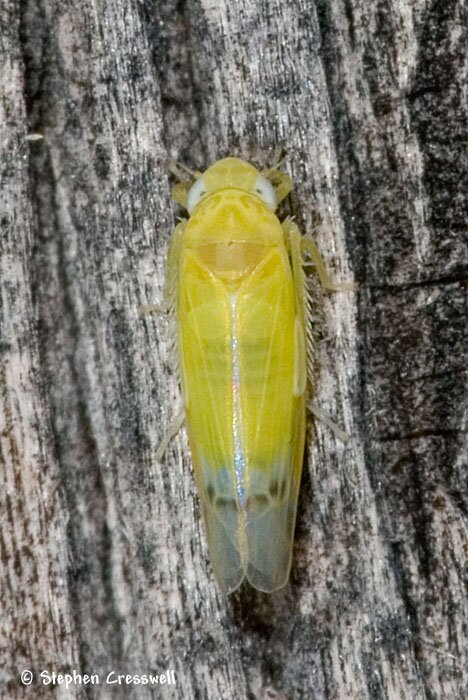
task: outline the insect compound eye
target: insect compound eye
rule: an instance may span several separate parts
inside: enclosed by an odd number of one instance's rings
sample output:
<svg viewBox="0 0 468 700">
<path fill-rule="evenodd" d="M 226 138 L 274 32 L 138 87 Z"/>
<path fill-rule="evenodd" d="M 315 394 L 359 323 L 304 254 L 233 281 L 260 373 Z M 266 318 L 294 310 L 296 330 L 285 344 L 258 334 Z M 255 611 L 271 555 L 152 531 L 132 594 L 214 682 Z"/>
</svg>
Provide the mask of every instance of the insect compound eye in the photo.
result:
<svg viewBox="0 0 468 700">
<path fill-rule="evenodd" d="M 187 196 L 187 200 L 186 207 L 189 213 L 191 213 L 195 207 L 207 193 L 206 186 L 202 176 L 192 185 L 189 191 Z"/>
<path fill-rule="evenodd" d="M 259 175 L 256 179 L 254 187 L 254 192 L 274 211 L 277 206 L 277 199 L 276 192 L 272 184 L 265 176 Z"/>
</svg>

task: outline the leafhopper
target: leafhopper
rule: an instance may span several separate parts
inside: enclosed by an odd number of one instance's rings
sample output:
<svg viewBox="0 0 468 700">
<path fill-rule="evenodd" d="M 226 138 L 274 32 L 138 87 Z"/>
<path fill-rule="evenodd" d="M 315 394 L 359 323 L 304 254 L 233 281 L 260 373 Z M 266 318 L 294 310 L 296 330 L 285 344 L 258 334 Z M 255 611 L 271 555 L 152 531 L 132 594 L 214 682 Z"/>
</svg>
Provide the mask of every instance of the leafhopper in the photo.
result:
<svg viewBox="0 0 468 700">
<path fill-rule="evenodd" d="M 167 285 L 168 304 L 175 316 L 180 381 L 196 483 L 203 510 L 213 570 L 222 589 L 230 594 L 246 579 L 255 588 L 268 593 L 285 586 L 289 575 L 298 497 L 305 443 L 307 372 L 307 306 L 303 261 L 305 251 L 312 258 L 323 285 L 331 289 L 349 289 L 352 285 L 337 285 L 329 278 L 314 242 L 301 234 L 291 219 L 281 223 L 275 213 L 278 204 L 291 191 L 291 179 L 276 168 L 260 171 L 241 159 L 230 157 L 217 162 L 202 173 L 193 173 L 195 182 L 181 182 L 173 188 L 173 197 L 190 215 L 175 228 L 168 256 Z"/>
</svg>

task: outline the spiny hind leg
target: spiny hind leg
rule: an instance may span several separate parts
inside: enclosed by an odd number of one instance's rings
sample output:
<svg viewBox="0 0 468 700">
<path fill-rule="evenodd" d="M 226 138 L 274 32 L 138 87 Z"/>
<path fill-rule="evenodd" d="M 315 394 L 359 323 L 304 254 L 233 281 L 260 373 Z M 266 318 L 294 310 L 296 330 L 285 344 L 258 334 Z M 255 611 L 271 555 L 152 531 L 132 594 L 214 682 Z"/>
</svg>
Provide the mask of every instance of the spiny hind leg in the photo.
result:
<svg viewBox="0 0 468 700">
<path fill-rule="evenodd" d="M 285 220 L 282 225 L 285 241 L 290 256 L 294 282 L 296 290 L 296 295 L 298 302 L 299 312 L 301 316 L 301 321 L 305 322 L 307 310 L 306 287 L 306 281 L 304 271 L 304 263 L 302 253 L 302 247 L 301 242 L 303 237 L 298 228 L 291 220 Z"/>
<path fill-rule="evenodd" d="M 307 302 L 307 295 L 306 280 L 304 272 L 303 249 L 303 241 L 305 240 L 295 223 L 287 219 L 283 224 L 283 229 L 287 246 L 289 251 L 299 308 L 303 314 L 304 323 L 307 333 L 307 351 L 309 367 L 309 374 L 311 374 L 314 354 L 314 339 L 312 329 L 309 306 Z M 332 430 L 338 438 L 345 442 L 349 439 L 348 434 L 344 431 L 324 412 L 313 401 L 307 401 L 307 408 L 316 418 L 320 420 Z M 326 270 L 320 255 L 316 248 L 321 268 L 318 268 L 321 282 L 323 283 L 323 274 L 325 274 L 327 281 L 332 281 Z M 322 275 L 320 275 L 320 270 L 322 270 Z"/>
<path fill-rule="evenodd" d="M 181 243 L 186 224 L 186 221 L 182 221 L 175 228 L 170 242 L 167 261 L 165 285 L 162 302 L 159 304 L 150 304 L 140 305 L 138 308 L 139 315 L 142 316 L 151 313 L 165 314 L 174 312 L 176 304 L 177 272 L 178 263 Z"/>
<path fill-rule="evenodd" d="M 304 274 L 303 261 L 300 243 L 301 235 L 297 227 L 292 228 L 287 225 L 291 222 L 284 222 L 282 224 L 286 246 L 289 252 L 297 302 L 297 312 L 295 324 L 295 335 L 294 339 L 295 357 L 294 392 L 295 396 L 301 396 L 306 390 L 308 369 L 312 371 L 313 361 L 313 340 L 309 306 L 307 300 L 306 280 Z"/>
<path fill-rule="evenodd" d="M 186 224 L 186 221 L 182 221 L 175 228 L 170 242 L 167 261 L 165 287 L 163 300 L 161 304 L 152 304 L 140 306 L 139 311 L 140 315 L 153 312 L 165 313 L 169 312 L 174 320 L 177 298 L 177 279 L 178 265 L 181 245 Z M 185 411 L 183 408 L 171 422 L 155 454 L 156 459 L 160 462 L 172 438 L 178 433 L 184 422 L 185 418 Z M 174 323 L 172 323 L 171 335 L 170 340 L 175 359 L 176 340 Z"/>
<path fill-rule="evenodd" d="M 314 318 L 312 314 L 313 304 L 308 290 L 302 243 L 304 239 L 299 229 L 295 223 L 288 219 L 282 223 L 286 245 L 290 256 L 299 311 L 302 323 L 306 336 L 306 352 L 309 380 L 313 381 L 313 372 L 315 360 L 315 351 L 316 337 L 314 329 Z"/>
</svg>

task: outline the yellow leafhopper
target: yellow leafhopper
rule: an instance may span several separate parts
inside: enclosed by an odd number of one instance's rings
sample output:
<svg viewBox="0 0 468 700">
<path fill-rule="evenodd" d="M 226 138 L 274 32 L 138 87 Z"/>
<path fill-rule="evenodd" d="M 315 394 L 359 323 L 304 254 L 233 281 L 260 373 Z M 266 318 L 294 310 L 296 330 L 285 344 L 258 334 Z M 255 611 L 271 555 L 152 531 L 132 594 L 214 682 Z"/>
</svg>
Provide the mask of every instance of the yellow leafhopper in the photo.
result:
<svg viewBox="0 0 468 700">
<path fill-rule="evenodd" d="M 336 285 L 327 274 L 314 242 L 301 234 L 292 220 L 280 222 L 275 213 L 277 205 L 291 191 L 291 179 L 276 168 L 260 171 L 241 159 L 229 157 L 215 163 L 203 173 L 194 173 L 195 183 L 181 182 L 173 188 L 173 198 L 187 210 L 190 217 L 177 225 L 170 244 L 167 278 L 167 297 L 176 319 L 178 362 L 185 414 L 197 486 L 205 518 L 211 561 L 217 580 L 224 591 L 233 592 L 245 577 L 252 586 L 267 593 L 283 587 L 288 580 L 305 441 L 307 369 L 307 309 L 302 254 L 308 252 L 325 287 L 347 289 L 352 285 Z"/>
</svg>

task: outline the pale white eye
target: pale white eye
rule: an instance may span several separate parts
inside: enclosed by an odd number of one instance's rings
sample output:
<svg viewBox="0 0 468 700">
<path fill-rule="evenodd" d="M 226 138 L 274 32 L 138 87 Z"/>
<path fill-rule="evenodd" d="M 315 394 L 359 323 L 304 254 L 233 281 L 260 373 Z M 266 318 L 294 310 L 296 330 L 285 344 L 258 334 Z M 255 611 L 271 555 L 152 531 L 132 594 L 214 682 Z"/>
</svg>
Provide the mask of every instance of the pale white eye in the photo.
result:
<svg viewBox="0 0 468 700">
<path fill-rule="evenodd" d="M 202 199 L 207 193 L 206 188 L 203 178 L 204 177 L 200 177 L 192 186 L 188 193 L 186 207 L 189 213 L 191 213 L 195 207 Z"/>
<path fill-rule="evenodd" d="M 269 180 L 260 174 L 255 181 L 254 192 L 274 211 L 277 206 L 277 201 L 276 192 L 273 186 Z"/>
</svg>

